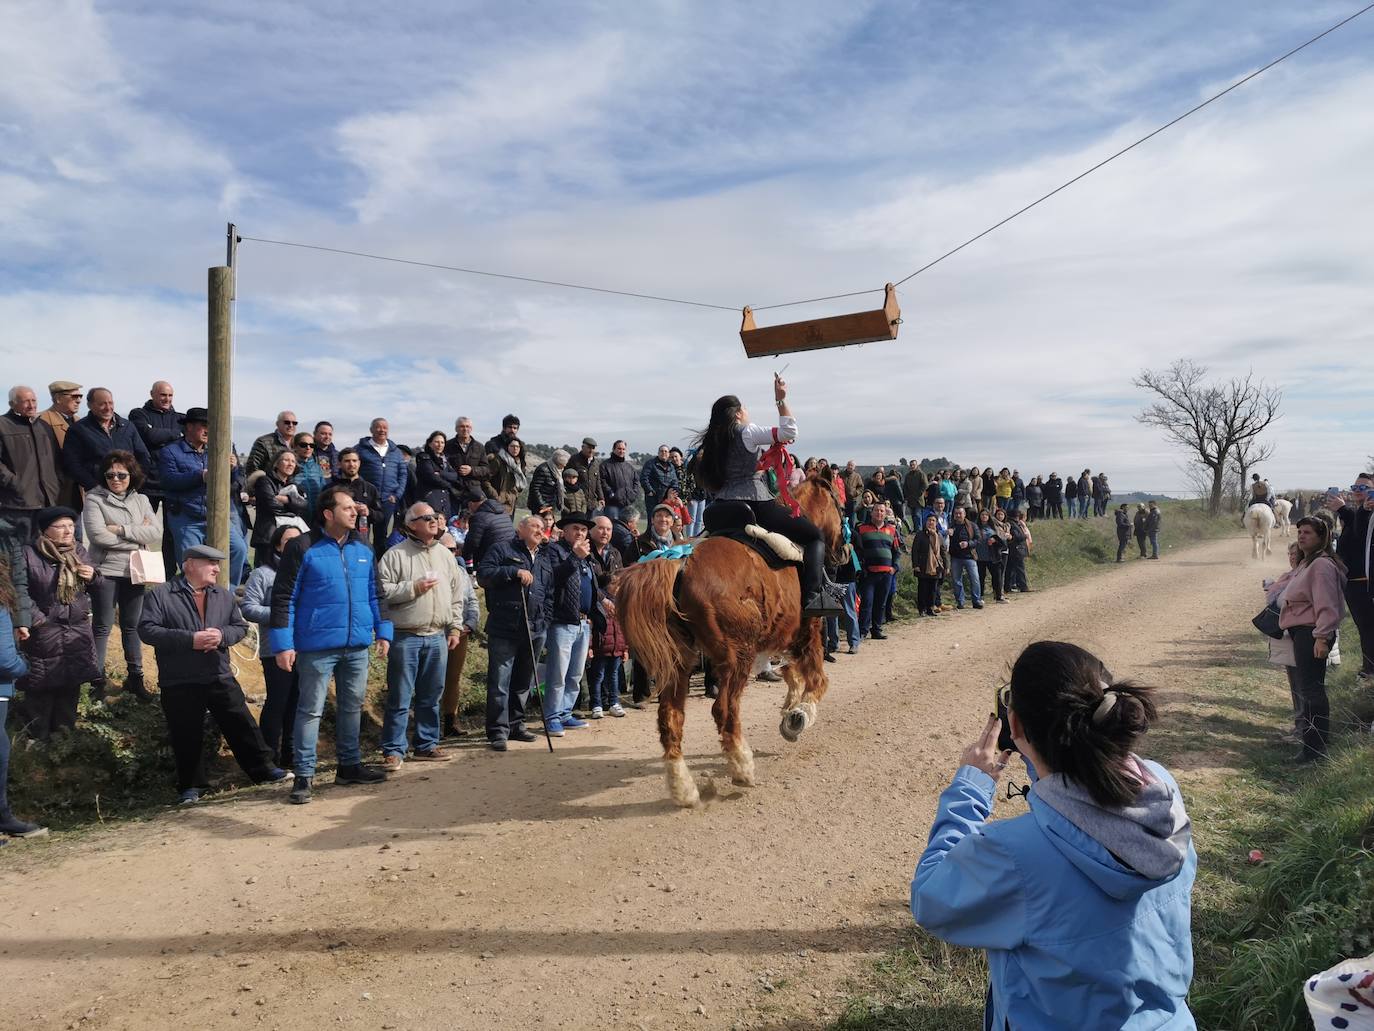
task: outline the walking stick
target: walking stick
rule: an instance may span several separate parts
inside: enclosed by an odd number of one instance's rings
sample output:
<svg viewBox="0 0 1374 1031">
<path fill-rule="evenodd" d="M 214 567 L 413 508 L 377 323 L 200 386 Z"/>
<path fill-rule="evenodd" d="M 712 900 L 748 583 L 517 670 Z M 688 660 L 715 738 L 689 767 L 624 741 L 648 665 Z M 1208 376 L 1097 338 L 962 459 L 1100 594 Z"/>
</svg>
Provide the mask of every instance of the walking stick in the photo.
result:
<svg viewBox="0 0 1374 1031">
<path fill-rule="evenodd" d="M 544 712 L 543 694 L 539 684 L 539 679 L 537 671 L 537 658 L 530 629 L 528 609 L 525 589 L 522 585 L 521 590 L 522 611 L 531 661 L 531 674 L 533 682 L 535 695 L 541 711 L 541 719 L 549 751 L 554 752 L 552 740 L 548 727 L 548 720 Z"/>
</svg>

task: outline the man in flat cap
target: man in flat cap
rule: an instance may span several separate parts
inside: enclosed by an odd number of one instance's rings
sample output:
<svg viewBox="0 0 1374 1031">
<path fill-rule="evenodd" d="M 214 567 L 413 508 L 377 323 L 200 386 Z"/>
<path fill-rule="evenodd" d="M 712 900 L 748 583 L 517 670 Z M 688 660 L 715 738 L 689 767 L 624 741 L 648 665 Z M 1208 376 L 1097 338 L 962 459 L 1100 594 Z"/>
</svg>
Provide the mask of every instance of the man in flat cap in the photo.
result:
<svg viewBox="0 0 1374 1031">
<path fill-rule="evenodd" d="M 586 723 L 572 714 L 578 699 L 591 637 L 592 619 L 602 619 L 603 596 L 591 558 L 590 531 L 594 525 L 590 516 L 580 513 L 569 513 L 557 525 L 563 536 L 540 552 L 539 559 L 548 571 L 548 588 L 544 603 L 548 618 L 546 684 L 544 699 L 544 718 L 551 731 L 584 728 Z"/>
<path fill-rule="evenodd" d="M 81 385 L 68 380 L 58 380 L 47 385 L 51 401 L 50 407 L 40 412 L 38 418 L 48 424 L 52 429 L 60 451 L 64 444 L 67 433 L 74 422 L 84 396 Z M 61 484 L 58 504 L 80 510 L 82 506 L 82 497 L 75 480 L 63 470 L 59 469 Z"/>
<path fill-rule="evenodd" d="M 152 589 L 146 595 L 138 630 L 141 640 L 155 649 L 161 702 L 167 722 L 176 766 L 178 801 L 183 804 L 195 803 L 208 785 L 203 766 L 204 718 L 208 710 L 226 739 L 240 768 L 256 783 L 284 781 L 288 774 L 274 765 L 273 756 L 246 704 L 242 690 L 231 671 L 229 648 L 247 635 L 247 625 L 231 592 L 216 585 L 221 565 L 228 556 L 204 543 L 186 547 L 182 554 L 182 574 Z"/>
</svg>

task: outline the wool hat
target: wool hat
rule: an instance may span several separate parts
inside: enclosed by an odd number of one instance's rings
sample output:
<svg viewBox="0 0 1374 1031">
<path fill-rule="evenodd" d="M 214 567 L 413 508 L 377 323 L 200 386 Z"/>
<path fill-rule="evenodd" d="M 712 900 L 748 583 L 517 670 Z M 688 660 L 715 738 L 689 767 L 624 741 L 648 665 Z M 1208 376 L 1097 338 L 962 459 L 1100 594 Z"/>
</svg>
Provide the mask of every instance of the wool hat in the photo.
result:
<svg viewBox="0 0 1374 1031">
<path fill-rule="evenodd" d="M 81 385 L 70 381 L 59 380 L 48 383 L 48 389 L 50 396 L 54 397 L 66 393 L 81 390 Z"/>
<path fill-rule="evenodd" d="M 34 519 L 39 532 L 43 532 L 58 520 L 65 518 L 70 519 L 75 523 L 79 520 L 78 513 L 69 507 L 61 506 L 52 506 L 39 511 Z"/>
<path fill-rule="evenodd" d="M 199 544 L 188 548 L 183 554 L 183 559 L 199 559 L 222 562 L 227 561 L 227 556 L 222 552 L 206 544 Z"/>
</svg>

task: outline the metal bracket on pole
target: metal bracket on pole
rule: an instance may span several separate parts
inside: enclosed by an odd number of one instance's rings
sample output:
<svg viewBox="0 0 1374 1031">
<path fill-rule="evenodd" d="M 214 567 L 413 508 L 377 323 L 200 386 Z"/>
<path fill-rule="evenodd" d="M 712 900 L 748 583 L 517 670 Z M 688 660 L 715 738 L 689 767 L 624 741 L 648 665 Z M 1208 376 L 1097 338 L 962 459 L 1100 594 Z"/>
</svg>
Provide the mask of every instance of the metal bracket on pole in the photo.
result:
<svg viewBox="0 0 1374 1031">
<path fill-rule="evenodd" d="M 227 224 L 226 257 L 226 266 L 235 272 L 231 286 L 230 300 L 236 300 L 236 261 L 237 245 L 242 239 L 237 232 L 236 225 L 231 222 Z"/>
</svg>

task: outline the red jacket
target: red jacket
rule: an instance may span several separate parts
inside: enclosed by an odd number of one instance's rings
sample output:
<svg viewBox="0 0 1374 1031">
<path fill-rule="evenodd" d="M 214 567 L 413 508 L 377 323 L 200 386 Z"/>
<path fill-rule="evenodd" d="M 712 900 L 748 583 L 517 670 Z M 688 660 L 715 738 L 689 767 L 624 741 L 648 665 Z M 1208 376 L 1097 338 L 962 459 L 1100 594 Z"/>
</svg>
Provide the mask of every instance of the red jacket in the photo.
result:
<svg viewBox="0 0 1374 1031">
<path fill-rule="evenodd" d="M 593 631 L 592 648 L 593 656 L 598 657 L 625 656 L 628 652 L 628 644 L 623 631 L 615 617 L 609 615 L 605 621 L 605 629 L 600 632 Z"/>
</svg>

